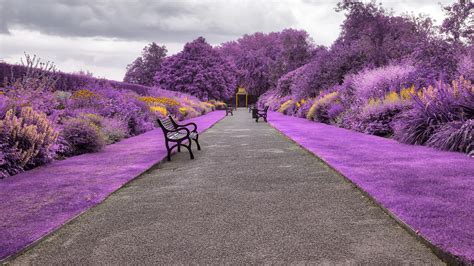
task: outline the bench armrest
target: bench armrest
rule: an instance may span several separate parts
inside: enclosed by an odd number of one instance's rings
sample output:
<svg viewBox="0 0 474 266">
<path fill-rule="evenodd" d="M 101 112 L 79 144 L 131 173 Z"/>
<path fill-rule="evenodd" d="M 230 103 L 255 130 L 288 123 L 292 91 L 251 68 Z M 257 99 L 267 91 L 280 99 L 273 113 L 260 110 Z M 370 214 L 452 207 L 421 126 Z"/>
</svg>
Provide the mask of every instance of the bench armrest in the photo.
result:
<svg viewBox="0 0 474 266">
<path fill-rule="evenodd" d="M 197 132 L 197 126 L 196 124 L 191 122 L 192 123 L 184 124 L 179 124 L 177 125 L 178 129 L 182 128 L 186 128 L 187 129 L 186 127 L 188 126 L 192 126 L 195 128 L 190 132 Z"/>
</svg>

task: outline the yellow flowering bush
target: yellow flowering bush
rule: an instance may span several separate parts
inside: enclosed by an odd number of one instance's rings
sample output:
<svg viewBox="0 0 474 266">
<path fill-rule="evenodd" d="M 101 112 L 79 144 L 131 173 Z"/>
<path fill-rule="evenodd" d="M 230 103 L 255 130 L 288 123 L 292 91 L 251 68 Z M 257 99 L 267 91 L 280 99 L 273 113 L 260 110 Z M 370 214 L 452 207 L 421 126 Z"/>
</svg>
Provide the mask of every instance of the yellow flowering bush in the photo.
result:
<svg viewBox="0 0 474 266">
<path fill-rule="evenodd" d="M 295 101 L 290 99 L 283 103 L 277 111 L 281 113 L 283 113 L 295 103 Z"/>
<path fill-rule="evenodd" d="M 139 100 L 148 104 L 149 105 L 163 105 L 172 107 L 175 106 L 179 106 L 180 104 L 179 102 L 171 98 L 165 97 L 161 97 L 145 96 L 141 96 L 143 97 L 139 97 Z"/>
<path fill-rule="evenodd" d="M 73 99 L 78 99 L 78 100 L 82 99 L 86 99 L 99 98 L 99 95 L 91 91 L 86 89 L 81 89 L 83 90 L 79 90 L 73 93 L 71 97 Z"/>
<path fill-rule="evenodd" d="M 160 117 L 166 117 L 168 115 L 168 111 L 165 107 L 161 106 L 151 106 L 150 109 L 153 112 L 158 113 Z"/>
<path fill-rule="evenodd" d="M 331 103 L 336 101 L 339 95 L 337 91 L 326 94 L 318 99 L 316 99 L 308 112 L 307 117 L 307 119 L 312 120 L 314 120 L 316 113 L 323 108 L 328 106 Z"/>
<path fill-rule="evenodd" d="M 4 168 L 0 164 L 0 177 L 4 177 L 47 162 L 52 158 L 53 151 L 53 145 L 56 141 L 58 137 L 58 133 L 54 128 L 53 124 L 48 119 L 44 113 L 34 111 L 31 107 L 23 107 L 19 114 L 15 114 L 15 110 L 11 109 L 7 112 L 4 119 L 0 121 L 0 137 L 6 141 L 2 145 L 2 151 L 4 155 L 3 160 L 8 161 L 10 165 L 3 165 L 8 167 Z"/>
</svg>

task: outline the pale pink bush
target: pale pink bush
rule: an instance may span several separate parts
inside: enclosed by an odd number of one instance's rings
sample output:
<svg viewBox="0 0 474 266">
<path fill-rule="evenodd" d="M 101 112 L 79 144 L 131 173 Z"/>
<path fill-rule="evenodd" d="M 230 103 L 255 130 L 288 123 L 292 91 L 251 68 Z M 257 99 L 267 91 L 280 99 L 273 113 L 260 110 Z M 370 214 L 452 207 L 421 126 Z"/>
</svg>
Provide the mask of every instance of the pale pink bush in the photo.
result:
<svg viewBox="0 0 474 266">
<path fill-rule="evenodd" d="M 404 87 L 411 87 L 411 75 L 417 70 L 412 65 L 404 63 L 406 64 L 394 64 L 379 68 L 373 69 L 367 69 L 362 71 L 353 77 L 352 84 L 355 90 L 355 96 L 359 99 L 365 102 L 372 98 L 381 98 L 388 93 L 394 91 L 398 92 Z"/>
</svg>

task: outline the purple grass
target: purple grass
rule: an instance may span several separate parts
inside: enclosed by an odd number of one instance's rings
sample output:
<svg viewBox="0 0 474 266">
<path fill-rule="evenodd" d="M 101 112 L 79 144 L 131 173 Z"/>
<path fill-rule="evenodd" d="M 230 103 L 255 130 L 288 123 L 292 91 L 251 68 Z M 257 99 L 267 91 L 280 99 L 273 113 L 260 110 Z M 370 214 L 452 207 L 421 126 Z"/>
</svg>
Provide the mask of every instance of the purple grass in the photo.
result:
<svg viewBox="0 0 474 266">
<path fill-rule="evenodd" d="M 61 161 L 56 161 L 47 165 L 4 179 L 0 180 L 0 242 L 0 261 L 26 247 L 81 213 L 103 201 L 106 197 L 166 157 L 166 151 L 161 130 L 155 129 L 139 136 L 133 137 L 106 147 L 102 152 L 81 155 Z M 203 132 L 225 116 L 224 111 L 216 111 L 184 122 L 197 122 L 199 132 Z"/>
<path fill-rule="evenodd" d="M 364 134 L 299 118 L 285 116 L 279 113 L 272 112 L 269 116 L 269 122 L 284 134 L 319 157 L 372 196 L 378 202 L 403 221 L 423 237 L 439 248 L 458 257 L 466 263 L 474 263 L 474 176 L 474 159 L 460 153 L 439 151 L 428 147 L 408 145 L 399 143 L 394 140 Z"/>
</svg>

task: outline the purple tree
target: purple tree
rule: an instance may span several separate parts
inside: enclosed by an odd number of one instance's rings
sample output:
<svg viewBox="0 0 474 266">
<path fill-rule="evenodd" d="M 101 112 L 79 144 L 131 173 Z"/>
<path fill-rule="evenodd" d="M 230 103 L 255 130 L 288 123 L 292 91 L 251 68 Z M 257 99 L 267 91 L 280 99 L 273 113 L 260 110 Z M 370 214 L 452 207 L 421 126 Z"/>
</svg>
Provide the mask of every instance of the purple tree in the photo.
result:
<svg viewBox="0 0 474 266">
<path fill-rule="evenodd" d="M 450 40 L 455 44 L 459 44 L 465 42 L 472 44 L 474 43 L 474 31 L 473 27 L 474 21 L 474 3 L 470 0 L 459 0 L 458 2 L 454 3 L 450 6 L 443 7 L 446 17 L 441 26 L 441 31 L 448 34 Z"/>
<path fill-rule="evenodd" d="M 191 42 L 186 44 L 183 50 L 179 53 L 169 57 L 163 62 L 161 70 L 157 72 L 155 77 L 156 85 L 164 89 L 189 93 L 203 100 L 218 99 L 228 99 L 234 92 L 237 86 L 235 78 L 235 70 L 230 63 L 223 58 L 220 53 L 207 43 L 202 36 Z"/>
<path fill-rule="evenodd" d="M 141 56 L 135 59 L 133 63 L 129 64 L 127 67 L 127 71 L 124 78 L 124 82 L 149 86 L 153 86 L 155 73 L 160 69 L 163 61 L 166 56 L 167 50 L 165 46 L 158 46 L 154 41 L 147 46 L 143 50 Z"/>
<path fill-rule="evenodd" d="M 271 88 L 276 86 L 280 77 L 289 72 L 307 63 L 313 54 L 313 44 L 309 37 L 308 33 L 301 30 L 287 29 L 280 32 L 274 32 L 267 34 L 258 32 L 251 35 L 245 35 L 236 41 L 225 43 L 220 47 L 220 52 L 227 57 L 227 60 L 234 62 L 237 72 L 237 77 L 239 85 L 246 87 L 250 93 L 258 96 Z"/>
</svg>

